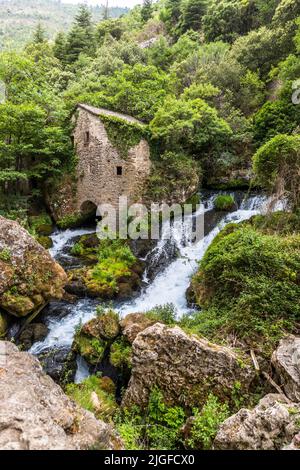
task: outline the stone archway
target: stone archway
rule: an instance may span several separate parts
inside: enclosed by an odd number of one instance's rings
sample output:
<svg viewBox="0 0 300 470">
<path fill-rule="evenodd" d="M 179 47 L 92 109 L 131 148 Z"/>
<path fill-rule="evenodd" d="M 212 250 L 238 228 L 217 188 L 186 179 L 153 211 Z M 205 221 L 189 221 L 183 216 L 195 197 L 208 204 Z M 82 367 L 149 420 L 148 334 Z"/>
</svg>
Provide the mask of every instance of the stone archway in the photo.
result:
<svg viewBox="0 0 300 470">
<path fill-rule="evenodd" d="M 86 200 L 88 201 L 85 201 L 81 204 L 80 211 L 82 215 L 85 219 L 95 220 L 96 218 L 97 209 L 97 205 L 91 201 L 90 200 Z"/>
</svg>

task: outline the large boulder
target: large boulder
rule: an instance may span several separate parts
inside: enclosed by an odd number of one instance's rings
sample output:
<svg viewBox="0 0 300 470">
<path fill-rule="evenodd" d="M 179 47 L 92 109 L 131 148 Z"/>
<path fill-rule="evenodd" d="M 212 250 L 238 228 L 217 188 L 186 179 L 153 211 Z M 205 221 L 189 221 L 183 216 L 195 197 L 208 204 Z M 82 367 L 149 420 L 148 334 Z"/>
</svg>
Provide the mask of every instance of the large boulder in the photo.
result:
<svg viewBox="0 0 300 470">
<path fill-rule="evenodd" d="M 281 340 L 278 348 L 274 352 L 272 356 L 272 363 L 276 372 L 277 380 L 283 387 L 285 393 L 290 400 L 295 401 L 300 401 L 300 337 L 297 337 L 290 335 Z"/>
<path fill-rule="evenodd" d="M 209 393 L 213 393 L 224 399 L 230 399 L 238 383 L 242 394 L 246 391 L 255 374 L 247 360 L 232 350 L 209 342 L 205 339 L 186 334 L 180 327 L 169 327 L 160 323 L 157 323 L 138 334 L 133 344 L 133 365 L 131 379 L 123 400 L 123 406 L 128 407 L 135 404 L 141 406 L 146 406 L 151 390 L 156 386 L 161 390 L 167 402 L 189 407 L 200 406 L 205 402 Z"/>
<path fill-rule="evenodd" d="M 223 450 L 278 450 L 283 448 L 291 443 L 296 444 L 296 436 L 299 432 L 300 404 L 290 402 L 284 395 L 274 394 L 269 394 L 263 398 L 253 410 L 246 409 L 242 409 L 236 414 L 227 419 L 220 427 L 214 442 L 214 449 Z"/>
<path fill-rule="evenodd" d="M 60 299 L 64 292 L 63 288 L 67 281 L 66 275 L 64 271 L 51 257 L 47 251 L 35 240 L 29 235 L 27 231 L 16 222 L 4 218 L 0 216 L 0 307 L 8 313 L 18 317 L 24 317 L 43 307 L 50 299 Z"/>
<path fill-rule="evenodd" d="M 63 393 L 62 389 L 57 385 L 43 371 L 39 361 L 28 353 L 21 352 L 11 343 L 0 341 L 0 450 L 77 450 L 94 448 L 101 449 L 122 449 L 122 443 L 114 431 L 109 425 L 97 420 L 93 414 L 79 407 Z"/>
</svg>

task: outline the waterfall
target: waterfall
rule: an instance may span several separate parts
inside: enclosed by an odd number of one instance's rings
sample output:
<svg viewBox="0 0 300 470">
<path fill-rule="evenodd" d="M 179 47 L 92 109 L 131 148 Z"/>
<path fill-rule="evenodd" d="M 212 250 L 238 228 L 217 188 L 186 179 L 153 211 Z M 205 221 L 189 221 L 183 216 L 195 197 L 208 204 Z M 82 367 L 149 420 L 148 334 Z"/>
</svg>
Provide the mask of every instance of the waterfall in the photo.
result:
<svg viewBox="0 0 300 470">
<path fill-rule="evenodd" d="M 121 316 L 134 312 L 144 312 L 158 305 L 173 304 L 179 317 L 184 313 L 189 311 L 185 295 L 192 275 L 196 272 L 198 263 L 215 237 L 225 225 L 232 222 L 239 223 L 265 211 L 267 200 L 266 196 L 249 196 L 243 200 L 236 211 L 227 214 L 199 241 L 193 244 L 189 241 L 181 221 L 176 221 L 172 229 L 172 243 L 176 243 L 179 257 L 173 261 L 142 291 L 138 297 L 123 304 L 114 306 Z M 96 301 L 89 299 L 81 299 L 71 308 L 71 313 L 61 319 L 49 318 L 49 334 L 43 342 L 35 343 L 31 349 L 32 353 L 36 354 L 46 349 L 54 347 L 68 346 L 72 344 L 75 330 L 79 324 L 87 322 L 95 316 Z M 57 256 L 66 244 L 73 238 L 84 233 L 89 233 L 93 231 L 70 230 L 53 235 L 54 245 L 51 253 Z M 208 212 L 212 210 L 215 195 L 204 202 L 204 211 Z M 157 253 L 166 248 L 167 240 L 161 240 L 155 249 Z"/>
</svg>

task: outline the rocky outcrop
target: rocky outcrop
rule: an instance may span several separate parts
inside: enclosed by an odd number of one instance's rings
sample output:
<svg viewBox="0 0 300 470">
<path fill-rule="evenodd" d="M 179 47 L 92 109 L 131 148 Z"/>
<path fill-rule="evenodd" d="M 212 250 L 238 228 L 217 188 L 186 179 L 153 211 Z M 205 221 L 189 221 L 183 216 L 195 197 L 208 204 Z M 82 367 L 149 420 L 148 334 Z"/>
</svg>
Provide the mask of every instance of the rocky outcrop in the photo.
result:
<svg viewBox="0 0 300 470">
<path fill-rule="evenodd" d="M 214 444 L 214 449 L 223 450 L 279 450 L 289 445 L 295 439 L 294 445 L 297 440 L 296 436 L 299 432 L 300 404 L 290 402 L 287 398 L 282 395 L 271 394 L 264 397 L 253 410 L 246 409 L 242 409 L 236 414 L 227 419 L 221 426 L 215 439 Z"/>
<path fill-rule="evenodd" d="M 67 280 L 64 270 L 54 261 L 46 250 L 29 235 L 27 231 L 16 222 L 0 217 L 0 307 L 8 313 L 18 317 L 24 317 L 40 309 L 51 299 L 60 299 L 64 293 L 63 288 Z"/>
<path fill-rule="evenodd" d="M 196 406 L 200 407 L 206 400 L 208 393 L 214 393 L 223 399 L 230 398 L 237 383 L 240 383 L 241 391 L 246 392 L 254 376 L 254 372 L 244 358 L 238 356 L 233 350 L 210 343 L 206 340 L 186 333 L 178 327 L 171 328 L 159 322 L 138 334 L 133 344 L 133 363 L 132 374 L 129 385 L 124 397 L 123 404 L 126 407 L 136 404 L 140 406 L 146 406 L 151 391 L 156 385 L 162 392 L 167 402 L 190 407 Z"/>
<path fill-rule="evenodd" d="M 300 337 L 296 337 L 291 335 L 282 339 L 280 342 L 279 346 L 274 352 L 272 356 L 272 363 L 275 369 L 277 377 L 277 381 L 281 384 L 286 395 L 291 401 L 300 401 Z"/>
<path fill-rule="evenodd" d="M 93 414 L 79 407 L 63 393 L 62 389 L 49 377 L 43 372 L 40 364 L 37 359 L 27 353 L 21 353 L 13 344 L 1 341 L 0 346 L 0 450 L 71 450 L 95 448 L 100 449 L 122 449 L 122 442 L 111 427 L 96 419 Z"/>
<path fill-rule="evenodd" d="M 132 344 L 136 338 L 139 333 L 143 331 L 150 326 L 151 326 L 157 322 L 156 320 L 152 320 L 147 317 L 144 313 L 131 313 L 133 314 L 128 314 L 125 318 L 121 320 L 120 324 L 122 329 L 122 333 L 128 341 Z"/>
</svg>

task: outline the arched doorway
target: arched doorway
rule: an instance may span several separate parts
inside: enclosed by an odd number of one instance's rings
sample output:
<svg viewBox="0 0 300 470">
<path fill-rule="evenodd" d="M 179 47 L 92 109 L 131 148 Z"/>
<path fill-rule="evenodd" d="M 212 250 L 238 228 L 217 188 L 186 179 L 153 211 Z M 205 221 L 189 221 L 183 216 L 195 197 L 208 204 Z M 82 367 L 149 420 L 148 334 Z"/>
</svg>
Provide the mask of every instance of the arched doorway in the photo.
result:
<svg viewBox="0 0 300 470">
<path fill-rule="evenodd" d="M 83 202 L 80 208 L 81 213 L 83 217 L 86 221 L 95 222 L 96 220 L 96 216 L 97 208 L 96 204 L 91 201 L 87 200 L 88 201 Z"/>
</svg>

